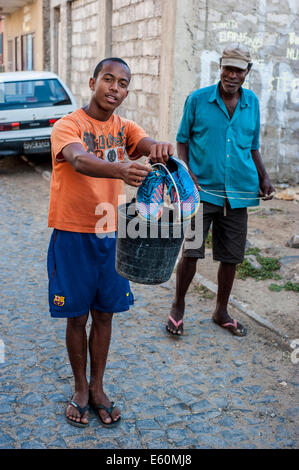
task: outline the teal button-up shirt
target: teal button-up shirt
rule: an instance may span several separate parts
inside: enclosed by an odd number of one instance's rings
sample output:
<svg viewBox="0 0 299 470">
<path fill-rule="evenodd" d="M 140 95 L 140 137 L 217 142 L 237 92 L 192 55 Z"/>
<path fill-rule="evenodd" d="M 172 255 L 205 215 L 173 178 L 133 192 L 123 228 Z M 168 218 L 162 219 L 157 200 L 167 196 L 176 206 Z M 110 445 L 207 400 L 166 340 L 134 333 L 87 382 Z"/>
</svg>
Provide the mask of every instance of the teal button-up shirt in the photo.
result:
<svg viewBox="0 0 299 470">
<path fill-rule="evenodd" d="M 189 144 L 189 167 L 197 178 L 199 184 L 203 190 L 200 193 L 201 200 L 223 207 L 225 198 L 219 196 L 227 196 L 232 209 L 258 205 L 259 181 L 257 170 L 250 151 L 259 149 L 260 118 L 258 98 L 252 91 L 242 88 L 237 106 L 231 119 L 219 91 L 219 84 L 197 90 L 189 95 L 185 103 L 184 112 L 177 135 L 176 141 Z"/>
</svg>

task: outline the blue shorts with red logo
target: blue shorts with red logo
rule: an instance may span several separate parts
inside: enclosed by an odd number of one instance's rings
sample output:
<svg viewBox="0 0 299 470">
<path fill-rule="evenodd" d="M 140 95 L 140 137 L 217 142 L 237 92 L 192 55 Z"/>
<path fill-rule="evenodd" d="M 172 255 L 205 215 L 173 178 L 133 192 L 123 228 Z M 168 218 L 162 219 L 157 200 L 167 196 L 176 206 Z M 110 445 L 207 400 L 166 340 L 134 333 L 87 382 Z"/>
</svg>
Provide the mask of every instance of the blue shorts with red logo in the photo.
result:
<svg viewBox="0 0 299 470">
<path fill-rule="evenodd" d="M 71 232 L 54 229 L 50 241 L 48 252 L 47 264 L 49 283 L 49 302 L 51 317 L 66 318 L 78 317 L 86 314 L 92 309 L 108 313 L 127 311 L 134 301 L 130 288 L 129 281 L 118 274 L 115 269 L 116 235 L 110 234 L 99 238 L 96 234 Z"/>
</svg>

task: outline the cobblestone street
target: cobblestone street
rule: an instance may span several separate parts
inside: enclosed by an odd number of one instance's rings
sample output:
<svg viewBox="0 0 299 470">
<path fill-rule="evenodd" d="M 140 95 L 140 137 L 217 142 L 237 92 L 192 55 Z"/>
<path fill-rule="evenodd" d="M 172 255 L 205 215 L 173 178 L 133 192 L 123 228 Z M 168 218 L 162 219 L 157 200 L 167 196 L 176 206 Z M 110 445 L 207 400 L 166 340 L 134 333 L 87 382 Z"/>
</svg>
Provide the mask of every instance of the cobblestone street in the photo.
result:
<svg viewBox="0 0 299 470">
<path fill-rule="evenodd" d="M 291 363 L 290 354 L 277 337 L 236 310 L 231 309 L 231 314 L 247 326 L 248 336 L 243 338 L 234 337 L 211 322 L 215 298 L 194 284 L 188 293 L 183 338 L 173 338 L 166 334 L 165 327 L 174 292 L 175 274 L 167 284 L 156 286 L 131 285 L 136 301 L 131 311 L 114 315 L 112 338 L 105 378 L 105 390 L 110 399 L 116 402 L 122 412 L 122 421 L 116 429 L 107 429 L 100 426 L 95 416 L 90 412 L 90 425 L 86 430 L 70 426 L 64 418 L 65 407 L 72 395 L 73 381 L 65 345 L 65 319 L 51 319 L 48 311 L 46 257 L 51 230 L 46 227 L 49 195 L 49 183 L 19 158 L 0 160 L 0 338 L 4 344 L 4 362 L 0 364 L 1 381 L 0 402 L 0 449 L 90 448 L 97 449 L 112 449 L 273 448 L 298 448 L 298 365 Z"/>
</svg>

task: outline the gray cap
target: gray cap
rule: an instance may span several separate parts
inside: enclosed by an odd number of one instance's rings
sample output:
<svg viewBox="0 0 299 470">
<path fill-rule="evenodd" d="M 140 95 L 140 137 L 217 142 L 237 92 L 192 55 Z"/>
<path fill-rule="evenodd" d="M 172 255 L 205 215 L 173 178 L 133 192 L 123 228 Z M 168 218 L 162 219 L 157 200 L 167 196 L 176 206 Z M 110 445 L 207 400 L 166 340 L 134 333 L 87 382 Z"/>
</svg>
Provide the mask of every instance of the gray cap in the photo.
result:
<svg viewBox="0 0 299 470">
<path fill-rule="evenodd" d="M 251 62 L 251 58 L 250 53 L 247 47 L 242 44 L 238 43 L 233 43 L 226 47 L 223 51 L 222 56 L 221 65 L 226 66 L 231 66 L 239 68 L 243 70 L 246 70 L 248 66 Z"/>
</svg>

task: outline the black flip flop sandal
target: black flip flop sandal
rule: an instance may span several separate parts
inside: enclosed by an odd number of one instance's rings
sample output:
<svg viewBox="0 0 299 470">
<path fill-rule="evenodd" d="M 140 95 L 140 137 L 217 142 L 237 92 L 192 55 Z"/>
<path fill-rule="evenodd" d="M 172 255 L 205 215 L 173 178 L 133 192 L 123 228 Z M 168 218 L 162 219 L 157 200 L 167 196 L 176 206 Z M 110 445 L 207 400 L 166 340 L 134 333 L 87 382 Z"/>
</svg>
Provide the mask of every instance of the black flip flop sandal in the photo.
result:
<svg viewBox="0 0 299 470">
<path fill-rule="evenodd" d="M 118 425 L 121 419 L 121 417 L 120 417 L 115 421 L 113 421 L 113 419 L 111 415 L 116 406 L 114 406 L 114 402 L 112 402 L 110 407 L 106 407 L 105 405 L 100 404 L 90 403 L 90 406 L 93 410 L 97 418 L 101 425 L 108 428 L 114 427 Z M 103 421 L 103 420 L 98 412 L 99 408 L 104 410 L 108 413 L 111 418 L 111 423 L 107 423 Z"/>
<path fill-rule="evenodd" d="M 71 400 L 69 403 L 69 405 L 71 405 L 76 408 L 79 412 L 81 416 L 80 415 L 80 420 L 85 412 L 85 411 L 89 409 L 89 405 L 88 404 L 84 407 L 82 407 L 75 402 L 76 401 Z M 84 423 L 75 421 L 65 416 L 66 419 L 68 423 L 76 427 L 78 427 L 85 428 L 89 426 L 89 423 Z"/>
</svg>

